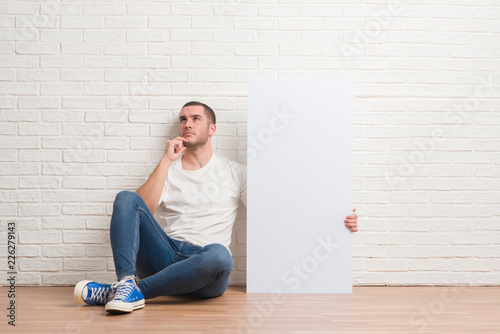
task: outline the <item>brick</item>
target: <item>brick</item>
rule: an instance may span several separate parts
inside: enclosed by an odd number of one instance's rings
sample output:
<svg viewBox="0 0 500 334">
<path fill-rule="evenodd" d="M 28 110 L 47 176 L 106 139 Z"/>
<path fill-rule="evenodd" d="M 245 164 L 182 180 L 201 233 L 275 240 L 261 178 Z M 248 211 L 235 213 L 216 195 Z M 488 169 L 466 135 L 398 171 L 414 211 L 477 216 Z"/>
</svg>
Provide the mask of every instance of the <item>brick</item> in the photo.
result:
<svg viewBox="0 0 500 334">
<path fill-rule="evenodd" d="M 140 187 L 144 182 L 144 178 L 140 177 L 141 178 L 127 178 L 121 177 L 117 178 L 113 177 L 109 177 L 107 180 L 107 189 L 116 189 L 117 191 L 125 189 L 136 189 Z"/>
<path fill-rule="evenodd" d="M 44 176 L 19 176 L 19 188 L 25 188 L 54 189 L 59 188 L 60 185 L 58 177 Z"/>
<path fill-rule="evenodd" d="M 241 16 L 256 17 L 257 15 L 258 6 L 255 4 L 244 4 L 242 1 L 237 3 L 225 3 L 220 5 L 215 3 L 214 8 L 214 15 L 219 16 L 224 16 L 239 17 Z"/>
<path fill-rule="evenodd" d="M 17 213 L 17 209 L 16 204 L 0 204 L 0 215 L 4 217 L 14 217 L 18 215 Z"/>
<path fill-rule="evenodd" d="M 54 164 L 50 165 L 45 169 L 44 167 L 44 173 L 55 175 L 82 175 L 82 165 L 76 163 L 91 162 L 105 162 L 105 152 L 101 151 L 85 150 L 71 150 L 69 151 L 63 151 L 63 164 Z"/>
<path fill-rule="evenodd" d="M 234 47 L 234 53 L 239 56 L 263 56 L 278 55 L 278 48 L 276 45 L 264 44 L 253 45 L 239 44 L 235 44 Z"/>
<path fill-rule="evenodd" d="M 27 83 L 12 83 L 0 82 L 0 91 L 2 91 L 2 94 L 7 95 L 34 95 L 36 94 L 36 90 L 35 86 L 32 86 L 35 84 Z"/>
<path fill-rule="evenodd" d="M 46 95 L 65 96 L 70 95 L 74 96 L 83 94 L 83 89 L 82 84 L 78 83 L 72 83 L 64 82 L 62 83 L 44 83 L 40 84 L 41 95 Z"/>
<path fill-rule="evenodd" d="M 99 245 L 92 245 L 90 246 L 86 246 L 85 251 L 85 255 L 89 257 L 95 257 L 99 258 L 108 257 L 112 256 L 112 251 L 110 245 L 101 246 Z"/>
<path fill-rule="evenodd" d="M 157 44 L 148 44 L 148 50 L 149 50 L 148 54 L 153 55 L 166 55 L 164 56 L 173 55 L 189 55 L 190 51 L 189 44 L 180 42 L 179 43 Z M 216 54 L 224 54 L 219 49 L 220 47 L 223 51 L 225 49 L 220 46 L 218 45 L 208 44 L 209 46 L 202 48 L 202 52 L 198 51 L 195 51 L 195 45 L 192 46 L 192 54 L 207 54 L 211 55 Z M 205 43 L 195 43 L 197 44 L 201 44 L 205 45 Z M 226 51 L 225 54 L 232 53 Z M 227 45 L 226 49 L 228 49 Z"/>
<path fill-rule="evenodd" d="M 62 235 L 60 231 L 54 231 L 36 230 L 34 231 L 20 231 L 19 236 L 20 248 L 25 244 L 31 245 L 34 244 L 57 244 L 61 243 L 62 239 Z"/>
<path fill-rule="evenodd" d="M 16 69 L 16 75 L 17 81 L 25 81 L 29 82 L 38 81 L 55 81 L 59 78 L 59 73 L 55 70 L 33 69 Z"/>
<path fill-rule="evenodd" d="M 37 190 L 9 190 L 7 191 L 0 191 L 0 195 L 2 199 L 2 203 L 14 203 L 35 202 L 40 202 L 40 192 Z"/>
<path fill-rule="evenodd" d="M 30 42 L 30 43 L 25 42 L 23 43 L 16 43 L 16 53 L 19 54 L 37 55 L 48 54 L 59 54 L 59 48 L 58 44 L 54 43 L 34 43 Z"/>
<path fill-rule="evenodd" d="M 16 135 L 17 133 L 17 125 L 15 124 L 10 124 L 2 123 L 4 124 L 0 124 L 0 134 L 3 135 Z"/>
<path fill-rule="evenodd" d="M 0 81 L 13 81 L 16 75 L 16 73 L 14 70 L 4 69 L 2 70 L 0 70 Z"/>
<path fill-rule="evenodd" d="M 146 29 L 144 30 L 131 30 L 126 32 L 126 41 L 129 42 L 166 42 L 170 40 L 169 35 L 173 33 L 166 30 L 159 29 L 155 30 L 151 29 Z"/>
<path fill-rule="evenodd" d="M 107 230 L 109 233 L 110 221 L 111 217 L 90 217 L 86 218 L 86 228 L 90 230 Z"/>
<path fill-rule="evenodd" d="M 73 42 L 76 40 L 82 40 L 82 32 L 78 30 L 67 30 L 53 29 L 48 30 L 40 30 L 40 41 L 45 42 Z"/>
<path fill-rule="evenodd" d="M 83 42 L 100 42 L 104 43 L 108 42 L 115 43 L 120 43 L 125 42 L 125 31 L 120 29 L 116 30 L 94 29 L 92 30 L 84 30 L 83 37 Z M 82 38 L 77 39 L 82 41 Z"/>
<path fill-rule="evenodd" d="M 449 259 L 439 259 L 432 258 L 428 259 L 413 259 L 408 263 L 408 267 L 410 271 L 435 271 L 450 270 L 450 263 Z"/>
<path fill-rule="evenodd" d="M 66 245 L 63 244 L 59 245 L 44 245 L 42 249 L 42 253 L 44 257 L 53 258 L 62 258 L 60 257 L 68 258 L 81 257 L 85 256 L 85 247 L 81 245 Z"/>
<path fill-rule="evenodd" d="M 139 162 L 143 162 L 145 163 L 150 161 L 149 152 L 145 152 L 143 151 L 139 152 L 135 151 L 110 151 L 112 152 L 108 152 L 108 162 L 116 163 L 117 162 L 128 163 L 132 162 L 135 163 Z"/>
<path fill-rule="evenodd" d="M 154 57 L 150 56 L 138 57 L 132 56 L 127 58 L 127 67 L 130 68 L 168 68 L 170 62 L 168 58 L 164 57 Z M 134 94 L 133 90 L 131 94 Z"/>
<path fill-rule="evenodd" d="M 145 55 L 147 50 L 146 45 L 145 45 L 141 43 L 126 43 L 120 44 L 117 43 L 113 44 L 106 44 L 104 48 L 104 54 L 117 55 Z"/>
<path fill-rule="evenodd" d="M 115 29 L 120 28 L 125 29 L 123 28 L 132 29 L 141 29 L 146 28 L 147 22 L 148 17 L 132 16 L 106 16 L 104 22 L 104 28 L 113 28 Z"/>
<path fill-rule="evenodd" d="M 98 109 L 105 109 L 105 98 L 95 97 L 62 97 L 62 104 L 64 109 L 89 109 L 93 110 Z"/>
<path fill-rule="evenodd" d="M 80 231 L 74 230 L 76 231 L 64 231 L 63 240 L 64 244 L 101 244 L 109 242 L 109 231 Z"/>
<path fill-rule="evenodd" d="M 118 190 L 109 189 L 101 190 L 95 190 L 87 191 L 85 194 L 85 200 L 88 202 L 96 202 L 105 203 L 106 205 L 106 210 L 108 207 L 108 205 L 113 203 L 116 195 L 119 191 L 124 190 L 124 188 L 122 188 Z M 141 185 L 144 181 L 144 178 L 142 174 L 141 177 Z M 138 186 L 133 187 L 135 188 L 130 188 L 130 190 L 135 190 L 133 189 L 138 188 Z"/>
<path fill-rule="evenodd" d="M 21 247 L 19 247 L 17 251 L 20 258 L 27 257 L 39 257 L 41 253 L 41 251 L 40 253 L 41 247 L 38 245 L 24 245 Z"/>
<path fill-rule="evenodd" d="M 62 54 L 65 55 L 101 55 L 103 52 L 103 48 L 102 44 L 92 43 L 65 43 L 61 45 L 62 49 Z"/>
<path fill-rule="evenodd" d="M 147 136 L 148 130 L 147 125 L 137 124 L 123 124 L 117 123 L 115 124 L 106 124 L 105 127 L 104 134 L 107 136 L 134 137 Z"/>
<path fill-rule="evenodd" d="M 408 234 L 404 233 L 392 233 L 394 232 L 388 233 L 387 232 L 381 233 L 371 233 L 370 238 L 365 241 L 365 244 L 370 245 L 404 245 L 408 243 Z"/>
<path fill-rule="evenodd" d="M 55 273 L 43 273 L 42 278 L 42 286 L 75 286 L 78 281 L 82 280 L 82 275 L 80 272 L 74 273 L 62 273 L 59 272 Z"/>
<path fill-rule="evenodd" d="M 105 214 L 104 207 L 103 205 L 99 204 L 77 205 L 72 205 L 64 204 L 62 208 L 62 211 L 63 215 L 101 215 Z"/>
<path fill-rule="evenodd" d="M 168 4 L 155 4 L 147 3 L 149 4 L 139 3 L 132 3 L 127 5 L 127 14 L 132 15 L 159 15 L 163 16 L 169 14 L 169 8 Z"/>
<path fill-rule="evenodd" d="M 97 259 L 77 258 L 73 258 L 69 259 L 63 259 L 63 268 L 66 272 L 71 270 L 74 271 L 78 270 L 79 271 L 83 270 L 85 271 L 102 270 L 106 270 L 106 259 L 102 258 Z"/>
<path fill-rule="evenodd" d="M 61 259 L 57 259 L 51 258 L 52 259 L 30 258 L 23 258 L 19 260 L 19 267 L 20 271 L 25 271 L 30 272 L 28 271 L 41 272 L 53 272 L 61 270 Z"/>
<path fill-rule="evenodd" d="M 63 178 L 62 187 L 72 189 L 97 189 L 104 188 L 105 184 L 105 178 L 101 177 L 85 177 L 71 176 L 67 176 Z"/>
<path fill-rule="evenodd" d="M 82 61 L 81 57 L 75 56 L 41 56 L 41 58 L 40 62 L 42 67 L 53 68 L 72 68 L 81 67 Z"/>
<path fill-rule="evenodd" d="M 86 15 L 84 16 L 69 16 L 61 17 L 61 29 L 95 29 L 102 28 L 104 20 L 103 17 Z"/>
<path fill-rule="evenodd" d="M 37 14 L 38 7 L 36 3 L 21 3 L 13 2 L 9 3 L 5 2 L 0 4 L 0 14 L 19 15 L 33 15 Z"/>
<path fill-rule="evenodd" d="M 61 208 L 59 204 L 39 203 L 37 204 L 22 204 L 18 205 L 19 211 L 19 216 L 29 217 L 30 216 L 56 216 L 61 214 Z"/>
<path fill-rule="evenodd" d="M 85 228 L 85 219 L 82 217 L 77 217 L 60 216 L 56 217 L 44 217 L 42 225 L 44 229 L 51 230 L 79 230 Z"/>
<path fill-rule="evenodd" d="M 42 198 L 44 202 L 83 202 L 85 199 L 85 195 L 82 191 L 60 190 L 55 191 L 51 190 L 46 190 L 42 192 Z M 63 215 L 64 213 L 64 207 L 63 209 Z"/>
<path fill-rule="evenodd" d="M 488 232 L 481 232 L 483 231 L 477 232 L 465 231 L 463 232 L 455 232 L 451 234 L 451 238 L 452 244 L 457 245 L 482 245 L 480 244 L 487 245 L 493 243 L 493 235 Z"/>
<path fill-rule="evenodd" d="M 454 32 L 481 32 L 485 33 L 490 31 L 490 22 L 483 20 L 449 20 L 448 25 L 449 31 Z"/>
<path fill-rule="evenodd" d="M 13 149 L 17 148 L 28 149 L 34 149 L 38 148 L 38 138 L 30 137 L 20 137 L 17 136 L 13 137 L 0 137 L 0 148 L 4 148 Z"/>
<path fill-rule="evenodd" d="M 82 5 L 77 3 L 73 4 L 67 3 L 56 3 L 40 3 L 40 13 L 43 15 L 77 15 L 82 14 Z"/>
<path fill-rule="evenodd" d="M 276 24 L 275 18 L 248 17 L 233 17 L 234 23 L 234 28 L 238 30 L 269 30 L 274 28 Z"/>
<path fill-rule="evenodd" d="M 124 15 L 125 13 L 125 5 L 123 4 L 84 4 L 83 7 L 83 13 L 85 16 L 90 15 Z"/>
<path fill-rule="evenodd" d="M 420 233 L 415 233 L 408 235 L 408 243 L 414 245 L 448 245 L 450 242 L 450 238 L 449 233 L 429 232 L 424 232 Z"/>
<path fill-rule="evenodd" d="M 408 271 L 408 261 L 404 259 L 370 259 L 370 261 L 367 261 L 367 271 Z"/>
</svg>

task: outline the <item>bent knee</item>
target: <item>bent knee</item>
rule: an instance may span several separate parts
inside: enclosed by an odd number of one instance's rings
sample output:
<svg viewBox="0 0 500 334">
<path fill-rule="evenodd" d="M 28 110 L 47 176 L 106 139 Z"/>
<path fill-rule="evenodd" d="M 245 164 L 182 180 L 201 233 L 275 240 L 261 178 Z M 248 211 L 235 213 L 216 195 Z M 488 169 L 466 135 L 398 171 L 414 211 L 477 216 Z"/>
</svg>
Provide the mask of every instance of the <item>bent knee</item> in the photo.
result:
<svg viewBox="0 0 500 334">
<path fill-rule="evenodd" d="M 211 258 L 215 264 L 220 267 L 223 267 L 227 269 L 231 270 L 233 265 L 233 261 L 232 256 L 228 249 L 224 246 L 222 244 L 214 243 L 215 244 L 210 244 L 205 246 L 205 249 L 211 254 Z"/>
<path fill-rule="evenodd" d="M 126 191 L 121 191 L 117 194 L 115 198 L 114 205 L 125 204 L 129 204 L 136 201 L 141 198 L 136 192 L 130 191 L 128 191 L 124 190 Z"/>
</svg>

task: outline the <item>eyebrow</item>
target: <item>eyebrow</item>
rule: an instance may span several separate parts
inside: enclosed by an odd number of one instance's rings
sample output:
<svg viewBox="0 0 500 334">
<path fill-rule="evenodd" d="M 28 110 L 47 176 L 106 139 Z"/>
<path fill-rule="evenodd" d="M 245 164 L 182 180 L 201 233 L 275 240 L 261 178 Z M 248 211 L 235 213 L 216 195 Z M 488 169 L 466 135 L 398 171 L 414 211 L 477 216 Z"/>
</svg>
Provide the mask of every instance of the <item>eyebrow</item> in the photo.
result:
<svg viewBox="0 0 500 334">
<path fill-rule="evenodd" d="M 202 118 L 202 115 L 196 115 L 198 114 L 194 115 L 191 115 L 192 119 L 194 117 L 196 117 Z M 187 117 L 183 115 L 178 118 L 181 119 L 186 118 Z"/>
</svg>

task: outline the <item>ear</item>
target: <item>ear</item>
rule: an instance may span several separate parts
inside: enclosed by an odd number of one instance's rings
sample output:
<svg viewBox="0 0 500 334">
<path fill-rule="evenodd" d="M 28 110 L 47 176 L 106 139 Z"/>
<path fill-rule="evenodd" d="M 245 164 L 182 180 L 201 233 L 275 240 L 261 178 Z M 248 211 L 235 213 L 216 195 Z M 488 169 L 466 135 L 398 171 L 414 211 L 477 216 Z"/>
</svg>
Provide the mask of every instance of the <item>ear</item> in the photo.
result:
<svg viewBox="0 0 500 334">
<path fill-rule="evenodd" d="M 213 136 L 215 134 L 216 130 L 216 124 L 211 124 L 209 127 L 209 136 Z"/>
</svg>

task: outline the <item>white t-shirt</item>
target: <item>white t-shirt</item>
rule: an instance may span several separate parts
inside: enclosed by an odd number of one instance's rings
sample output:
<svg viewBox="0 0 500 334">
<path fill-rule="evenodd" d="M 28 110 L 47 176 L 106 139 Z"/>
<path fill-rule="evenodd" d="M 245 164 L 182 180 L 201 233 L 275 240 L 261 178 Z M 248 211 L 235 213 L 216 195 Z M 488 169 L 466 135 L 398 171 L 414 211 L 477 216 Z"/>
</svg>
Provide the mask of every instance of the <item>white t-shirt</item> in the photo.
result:
<svg viewBox="0 0 500 334">
<path fill-rule="evenodd" d="M 229 249 L 231 241 L 232 228 L 235 220 L 240 199 L 246 207 L 246 167 L 236 162 L 231 161 L 224 157 L 218 157 L 214 153 L 208 163 L 202 168 L 192 171 L 182 169 L 181 157 L 171 163 L 155 217 L 169 237 L 201 246 L 213 243 L 220 243 Z"/>
</svg>

